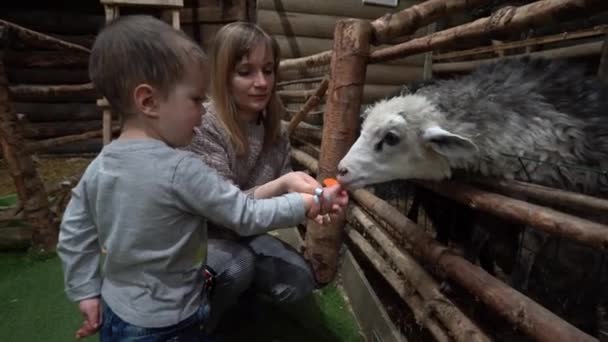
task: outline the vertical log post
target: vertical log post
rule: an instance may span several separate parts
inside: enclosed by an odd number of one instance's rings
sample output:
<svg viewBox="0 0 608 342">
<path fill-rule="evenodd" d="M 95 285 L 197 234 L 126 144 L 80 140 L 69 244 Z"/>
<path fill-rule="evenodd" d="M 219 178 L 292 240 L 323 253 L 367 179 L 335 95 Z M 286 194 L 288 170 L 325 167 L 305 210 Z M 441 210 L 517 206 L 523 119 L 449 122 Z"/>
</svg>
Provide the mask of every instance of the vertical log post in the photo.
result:
<svg viewBox="0 0 608 342">
<path fill-rule="evenodd" d="M 319 167 L 318 180 L 328 177 L 334 177 L 337 173 L 337 164 L 344 156 L 355 140 L 358 129 L 360 109 L 367 64 L 367 58 L 370 48 L 371 26 L 368 21 L 351 19 L 337 21 L 335 29 L 333 50 L 330 67 L 330 83 L 328 93 L 328 100 L 325 111 Z M 345 223 L 344 215 L 325 225 L 320 225 L 312 221 L 308 221 L 305 244 L 306 248 L 306 256 L 312 265 L 318 283 L 329 283 L 334 277 L 336 272 L 338 255 L 343 239 L 343 231 Z"/>
<path fill-rule="evenodd" d="M 33 231 L 32 238 L 32 252 L 42 254 L 55 251 L 58 237 L 58 223 L 50 210 L 46 192 L 43 184 L 30 155 L 27 151 L 22 129 L 11 103 L 9 95 L 9 85 L 2 58 L 3 50 L 8 41 L 9 28 L 0 25 L 0 144 L 2 148 L 2 153 L 6 161 L 9 172 L 14 181 L 20 203 L 23 207 L 24 217 L 32 227 Z"/>
</svg>

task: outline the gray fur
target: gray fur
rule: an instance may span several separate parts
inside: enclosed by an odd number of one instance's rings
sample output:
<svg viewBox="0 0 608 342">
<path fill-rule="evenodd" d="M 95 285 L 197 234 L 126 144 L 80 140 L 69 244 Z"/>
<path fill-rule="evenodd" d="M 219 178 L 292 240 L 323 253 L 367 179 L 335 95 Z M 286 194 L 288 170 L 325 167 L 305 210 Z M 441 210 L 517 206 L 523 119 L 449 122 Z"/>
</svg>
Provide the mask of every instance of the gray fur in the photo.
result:
<svg viewBox="0 0 608 342">
<path fill-rule="evenodd" d="M 426 153 L 426 142 L 420 138 L 427 126 L 436 125 L 449 132 L 470 140 L 478 149 L 478 153 L 469 153 L 465 156 L 448 154 L 440 156 L 449 164 L 450 173 L 460 170 L 491 176 L 521 179 L 547 185 L 596 194 L 608 190 L 608 179 L 589 172 L 563 167 L 557 168 L 552 164 L 568 164 L 600 169 L 608 168 L 608 93 L 598 80 L 584 75 L 584 70 L 562 62 L 526 59 L 505 60 L 498 63 L 481 67 L 469 75 L 454 80 L 441 80 L 422 87 L 414 93 L 405 93 L 377 103 L 367 109 L 361 136 L 371 139 L 365 143 L 370 146 L 381 140 L 386 132 L 374 124 L 385 123 L 389 116 L 399 116 L 404 119 L 399 123 L 407 134 L 407 144 L 399 147 L 401 151 L 418 147 Z M 550 163 L 527 162 L 526 173 L 517 158 L 508 156 L 519 156 Z M 374 179 L 372 183 L 405 178 L 398 175 L 388 175 L 383 179 Z M 349 153 L 340 165 L 350 170 Z M 423 153 L 409 162 L 414 163 L 429 156 Z M 385 112 L 382 108 L 400 108 L 394 112 Z M 374 173 L 368 166 L 377 164 L 377 159 L 364 168 Z M 420 96 L 429 102 L 421 107 Z"/>
<path fill-rule="evenodd" d="M 450 80 L 438 80 L 413 87 L 406 87 L 393 97 L 376 102 L 365 110 L 361 134 L 339 165 L 339 181 L 353 188 L 400 179 L 419 179 L 438 180 L 450 178 L 455 174 L 474 175 L 523 180 L 558 188 L 604 196 L 608 195 L 608 176 L 579 168 L 608 171 L 608 89 L 595 77 L 586 75 L 584 69 L 563 62 L 523 58 L 505 60 L 481 67 L 468 75 Z M 421 196 L 421 203 L 437 230 L 437 238 L 443 243 L 455 239 L 468 240 L 467 253 L 477 255 L 481 264 L 491 273 L 494 261 L 509 272 L 514 286 L 587 331 L 593 331 L 606 323 L 603 319 L 595 323 L 595 309 L 604 307 L 606 282 L 601 275 L 606 271 L 602 256 L 598 251 L 538 231 L 507 223 L 436 196 Z M 389 134 L 399 138 L 398 144 L 390 144 Z M 542 161 L 546 163 L 531 162 L 527 159 Z M 427 192 L 419 189 L 421 195 Z"/>
</svg>

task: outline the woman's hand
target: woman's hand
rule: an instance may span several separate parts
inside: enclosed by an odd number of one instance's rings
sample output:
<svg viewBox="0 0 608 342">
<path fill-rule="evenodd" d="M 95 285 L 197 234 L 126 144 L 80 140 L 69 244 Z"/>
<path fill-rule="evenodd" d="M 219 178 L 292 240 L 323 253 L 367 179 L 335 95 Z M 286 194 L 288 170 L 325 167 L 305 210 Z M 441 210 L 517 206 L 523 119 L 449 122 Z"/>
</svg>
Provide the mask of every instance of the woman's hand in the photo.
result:
<svg viewBox="0 0 608 342">
<path fill-rule="evenodd" d="M 314 194 L 315 188 L 323 187 L 316 179 L 309 175 L 303 172 L 299 171 L 294 172 L 290 172 L 282 176 L 278 179 L 281 183 L 281 187 L 285 193 L 297 192 L 304 193 Z"/>
<path fill-rule="evenodd" d="M 274 180 L 264 184 L 256 188 L 253 193 L 255 198 L 269 198 L 279 196 L 291 192 L 298 192 L 304 194 L 313 194 L 315 189 L 322 186 L 314 178 L 303 172 L 290 172 Z"/>
</svg>

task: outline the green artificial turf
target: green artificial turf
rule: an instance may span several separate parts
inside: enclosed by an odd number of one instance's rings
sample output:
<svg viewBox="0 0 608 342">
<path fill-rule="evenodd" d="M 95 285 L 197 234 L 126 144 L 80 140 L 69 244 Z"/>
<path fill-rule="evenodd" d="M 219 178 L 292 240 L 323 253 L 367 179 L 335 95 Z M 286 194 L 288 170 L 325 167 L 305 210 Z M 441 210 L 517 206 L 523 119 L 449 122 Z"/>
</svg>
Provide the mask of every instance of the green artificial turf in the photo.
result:
<svg viewBox="0 0 608 342">
<path fill-rule="evenodd" d="M 81 322 L 76 305 L 67 300 L 63 291 L 63 283 L 60 263 L 57 257 L 49 258 L 44 260 L 33 259 L 26 254 L 8 253 L 1 253 L 0 258 L 0 341 L 8 342 L 73 341 L 75 333 Z M 81 341 L 95 341 L 99 339 L 92 337 Z"/>
<path fill-rule="evenodd" d="M 81 319 L 75 304 L 69 302 L 64 295 L 61 268 L 58 258 L 34 259 L 23 253 L 0 253 L 0 342 L 56 342 L 73 341 L 75 332 L 81 323 Z M 342 297 L 340 290 L 334 285 L 329 285 L 300 303 L 280 307 L 258 300 L 256 305 L 250 308 L 253 313 L 222 324 L 225 335 L 223 341 L 266 341 L 270 342 L 287 341 L 291 342 L 306 341 L 361 341 L 356 324 Z M 99 339 L 95 336 L 82 341 L 95 341 Z"/>
</svg>

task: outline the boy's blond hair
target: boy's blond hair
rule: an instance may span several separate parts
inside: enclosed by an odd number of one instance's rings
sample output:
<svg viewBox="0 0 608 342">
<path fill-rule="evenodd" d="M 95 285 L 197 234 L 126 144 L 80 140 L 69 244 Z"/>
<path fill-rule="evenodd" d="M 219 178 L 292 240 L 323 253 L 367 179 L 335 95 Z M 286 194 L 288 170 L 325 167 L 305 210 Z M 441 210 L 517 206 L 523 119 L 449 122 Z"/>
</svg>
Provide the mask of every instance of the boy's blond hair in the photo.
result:
<svg viewBox="0 0 608 342">
<path fill-rule="evenodd" d="M 189 67 L 193 66 L 203 68 L 206 62 L 206 56 L 202 49 L 181 31 L 175 29 L 166 23 L 151 16 L 133 15 L 118 18 L 104 27 L 97 37 L 92 48 L 89 64 L 89 75 L 98 92 L 107 99 L 114 112 L 118 113 L 125 119 L 134 113 L 133 92 L 136 87 L 141 84 L 148 84 L 159 90 L 163 96 L 168 96 L 171 88 L 183 79 Z"/>
</svg>

